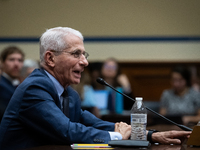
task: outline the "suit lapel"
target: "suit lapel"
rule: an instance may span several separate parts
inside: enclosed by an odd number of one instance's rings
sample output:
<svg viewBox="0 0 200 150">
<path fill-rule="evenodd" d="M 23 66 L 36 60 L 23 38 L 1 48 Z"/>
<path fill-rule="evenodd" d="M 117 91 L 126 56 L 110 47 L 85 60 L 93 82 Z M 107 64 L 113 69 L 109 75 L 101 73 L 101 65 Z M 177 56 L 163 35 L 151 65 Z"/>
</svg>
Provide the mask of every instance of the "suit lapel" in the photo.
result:
<svg viewBox="0 0 200 150">
<path fill-rule="evenodd" d="M 61 106 L 60 101 L 58 96 L 57 91 L 53 83 L 46 73 L 43 68 L 39 69 L 38 70 L 48 78 L 52 84 L 53 88 L 52 90 L 56 92 L 56 98 L 53 100 L 55 100 L 55 104 L 61 109 Z"/>
</svg>

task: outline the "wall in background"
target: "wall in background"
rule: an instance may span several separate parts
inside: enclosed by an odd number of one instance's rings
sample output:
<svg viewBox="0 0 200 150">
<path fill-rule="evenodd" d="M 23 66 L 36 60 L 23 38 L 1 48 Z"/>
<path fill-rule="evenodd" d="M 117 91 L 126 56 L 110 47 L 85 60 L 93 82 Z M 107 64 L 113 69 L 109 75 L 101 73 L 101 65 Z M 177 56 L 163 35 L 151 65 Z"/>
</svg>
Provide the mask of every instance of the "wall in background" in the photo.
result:
<svg viewBox="0 0 200 150">
<path fill-rule="evenodd" d="M 86 38 L 99 37 L 113 38 L 146 37 L 200 37 L 200 20 L 199 16 L 200 12 L 200 0 L 189 1 L 191 0 L 169 0 L 165 1 L 157 0 L 117 0 L 113 1 L 103 0 L 99 1 L 95 0 L 73 1 L 69 0 L 36 0 L 32 1 L 22 0 L 0 0 L 0 18 L 1 22 L 0 27 L 0 52 L 6 45 L 19 45 L 25 52 L 27 58 L 39 59 L 38 42 L 22 42 L 12 43 L 3 41 L 2 39 L 10 38 L 38 38 L 45 30 L 45 29 L 57 26 L 67 26 L 77 29 L 82 32 Z M 108 57 L 112 56 L 117 58 L 120 61 L 154 61 L 152 62 L 159 61 L 200 61 L 200 40 L 194 41 L 180 41 L 176 42 L 172 41 L 168 42 L 164 41 L 146 41 L 140 42 L 131 41 L 127 42 L 122 40 L 117 42 L 98 41 L 85 43 L 86 50 L 90 53 L 89 61 L 103 60 Z"/>
<path fill-rule="evenodd" d="M 89 58 L 89 62 L 102 61 L 106 59 L 106 58 L 113 57 L 117 58 L 118 61 L 123 62 L 200 62 L 200 42 L 87 42 L 86 41 L 85 46 L 86 51 L 90 54 Z M 39 60 L 39 44 L 37 43 L 15 43 L 11 42 L 13 43 L 0 43 L 0 51 L 4 49 L 7 46 L 12 45 L 16 45 L 20 47 L 26 54 L 26 58 L 31 58 L 37 60 Z"/>
<path fill-rule="evenodd" d="M 83 1 L 74 0 L 0 0 L 0 53 L 6 46 L 13 45 L 19 46 L 26 53 L 26 58 L 39 59 L 39 49 L 38 38 L 46 29 L 58 26 L 67 26 L 81 31 L 85 38 L 85 49 L 90 53 L 89 62 L 102 61 L 109 57 L 115 57 L 120 62 L 122 71 L 128 75 L 135 96 L 143 96 L 145 100 L 158 101 L 163 90 L 170 87 L 169 82 L 169 74 L 172 67 L 179 63 L 187 63 L 190 65 L 195 65 L 199 71 L 200 63 L 200 0 L 112 0 L 81 0 Z"/>
<path fill-rule="evenodd" d="M 86 0 L 82 1 L 74 0 L 35 0 L 31 1 L 23 0 L 0 0 L 0 18 L 1 22 L 0 27 L 0 36 L 34 36 L 39 37 L 45 29 L 57 26 L 68 26 L 80 30 L 84 36 L 160 36 L 200 36 L 200 20 L 199 16 L 200 12 L 200 0 L 166 0 L 117 0 L 113 1 L 103 0 Z"/>
</svg>

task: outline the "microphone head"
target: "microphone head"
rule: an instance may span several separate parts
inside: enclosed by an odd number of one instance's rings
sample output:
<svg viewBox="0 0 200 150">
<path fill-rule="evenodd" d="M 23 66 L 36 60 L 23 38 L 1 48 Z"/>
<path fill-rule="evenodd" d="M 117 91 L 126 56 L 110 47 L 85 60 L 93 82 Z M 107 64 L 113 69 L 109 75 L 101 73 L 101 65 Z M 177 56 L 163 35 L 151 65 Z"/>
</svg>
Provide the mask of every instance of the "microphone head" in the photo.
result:
<svg viewBox="0 0 200 150">
<path fill-rule="evenodd" d="M 103 85 L 107 85 L 105 81 L 101 78 L 97 78 L 96 81 L 101 84 Z"/>
</svg>

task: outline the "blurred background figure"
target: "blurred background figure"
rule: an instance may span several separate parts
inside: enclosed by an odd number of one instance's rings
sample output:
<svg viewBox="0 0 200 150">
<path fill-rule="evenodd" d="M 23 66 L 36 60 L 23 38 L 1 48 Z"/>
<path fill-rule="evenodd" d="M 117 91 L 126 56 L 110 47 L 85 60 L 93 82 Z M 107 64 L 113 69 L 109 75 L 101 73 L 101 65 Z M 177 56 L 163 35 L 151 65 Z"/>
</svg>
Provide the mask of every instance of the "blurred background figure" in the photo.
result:
<svg viewBox="0 0 200 150">
<path fill-rule="evenodd" d="M 2 73 L 0 79 L 0 121 L 6 108 L 16 88 L 20 83 L 19 77 L 20 79 L 20 74 L 23 64 L 24 58 L 24 54 L 22 50 L 17 47 L 13 46 L 12 46 L 4 49 L 1 53 L 0 57 L 1 61 L 1 65 Z"/>
<path fill-rule="evenodd" d="M 190 66 L 190 69 L 189 67 L 191 74 L 191 78 L 192 88 L 196 91 L 200 92 L 200 82 L 199 73 L 196 67 L 194 66 Z"/>
<path fill-rule="evenodd" d="M 185 125 L 189 125 L 187 124 L 192 122 L 196 124 L 200 119 L 200 94 L 191 87 L 191 73 L 186 67 L 182 66 L 177 66 L 172 70 L 171 75 L 171 84 L 172 88 L 164 91 L 162 94 L 161 99 L 161 103 L 160 114 L 170 116 L 178 116 L 182 117 L 182 120 Z"/>
<path fill-rule="evenodd" d="M 78 92 L 81 96 L 82 102 L 82 109 L 87 110 L 91 112 L 96 116 L 100 118 L 104 115 L 111 114 L 122 114 L 124 110 L 130 110 L 133 104 L 132 100 L 126 99 L 120 94 L 119 94 L 111 89 L 100 84 L 95 80 L 100 77 L 104 79 L 107 83 L 116 88 L 121 92 L 122 92 L 132 97 L 132 93 L 130 84 L 128 79 L 126 75 L 120 73 L 119 68 L 117 61 L 113 58 L 110 58 L 105 60 L 105 62 L 96 62 L 90 63 L 82 75 L 81 81 L 79 85 L 72 85 Z"/>
<path fill-rule="evenodd" d="M 26 77 L 30 76 L 29 75 L 34 69 L 39 68 L 39 62 L 36 61 L 31 59 L 26 59 L 23 64 L 23 66 L 21 72 L 21 83 Z"/>
<path fill-rule="evenodd" d="M 95 63 L 90 63 L 89 65 L 82 74 L 81 80 L 79 84 L 77 85 L 72 85 L 73 88 L 77 90 L 77 91 L 81 97 L 82 102 L 81 105 L 83 110 L 87 110 L 94 114 L 96 117 L 101 118 L 101 112 L 100 114 L 99 104 L 97 99 L 98 99 L 96 94 L 96 90 L 102 90 L 103 88 L 103 86 L 97 83 L 96 80 L 100 75 L 100 72 L 102 63 L 98 62 L 93 62 Z M 101 100 L 103 101 L 102 98 Z"/>
<path fill-rule="evenodd" d="M 132 97 L 132 92 L 130 83 L 127 76 L 126 75 L 121 73 L 116 59 L 112 58 L 107 58 L 109 59 L 106 59 L 102 66 L 101 73 L 102 78 L 109 84 L 114 87 L 121 92 L 122 92 L 131 97 Z M 123 97 L 122 95 L 117 93 L 111 89 L 107 87 L 104 88 L 108 91 L 109 91 L 109 94 L 108 107 L 111 113 L 114 113 L 121 114 L 123 110 L 130 110 L 132 107 L 133 103 L 132 101 L 128 99 Z"/>
<path fill-rule="evenodd" d="M 1 69 L 2 71 L 1 66 L 1 60 L 0 63 L 0 76 L 2 72 Z"/>
</svg>

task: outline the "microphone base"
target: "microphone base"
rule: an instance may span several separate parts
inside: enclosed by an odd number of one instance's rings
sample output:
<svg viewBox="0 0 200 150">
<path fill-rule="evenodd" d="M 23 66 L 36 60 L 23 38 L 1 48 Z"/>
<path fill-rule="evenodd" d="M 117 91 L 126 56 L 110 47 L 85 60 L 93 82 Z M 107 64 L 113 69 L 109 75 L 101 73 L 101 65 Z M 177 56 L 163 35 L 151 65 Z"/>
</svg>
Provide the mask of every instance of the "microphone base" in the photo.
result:
<svg viewBox="0 0 200 150">
<path fill-rule="evenodd" d="M 138 140 L 111 140 L 113 141 L 109 141 L 108 144 L 109 145 L 113 147 L 148 147 L 152 144 L 148 141 Z"/>
</svg>

